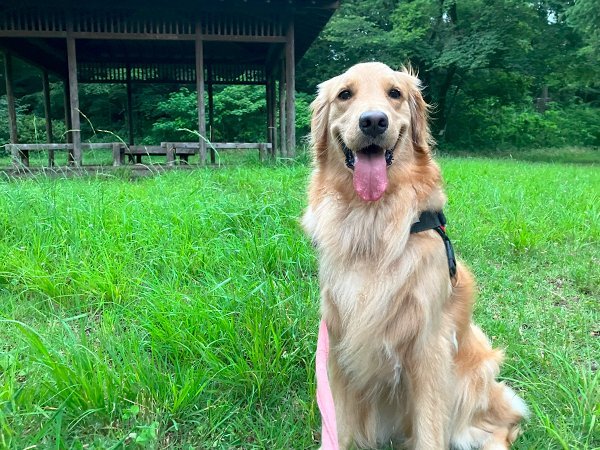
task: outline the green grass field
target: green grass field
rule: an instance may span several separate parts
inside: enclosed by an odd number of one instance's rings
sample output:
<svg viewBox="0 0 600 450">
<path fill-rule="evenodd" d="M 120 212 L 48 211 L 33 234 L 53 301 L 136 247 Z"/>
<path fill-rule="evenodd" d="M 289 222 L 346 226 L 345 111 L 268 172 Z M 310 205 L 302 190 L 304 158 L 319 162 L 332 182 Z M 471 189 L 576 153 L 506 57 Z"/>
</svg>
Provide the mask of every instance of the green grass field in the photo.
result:
<svg viewBox="0 0 600 450">
<path fill-rule="evenodd" d="M 206 449 L 308 449 L 317 447 L 320 420 L 314 397 L 313 363 L 318 321 L 318 289 L 316 259 L 297 222 L 304 205 L 308 166 L 301 165 L 262 167 L 256 165 L 169 173 L 132 181 L 110 175 L 69 179 L 38 178 L 0 181 L 0 448 L 87 449 L 149 448 Z M 507 359 L 501 375 L 526 399 L 533 412 L 516 449 L 600 449 L 600 304 L 600 170 L 595 166 L 442 157 L 441 161 L 449 193 L 449 230 L 459 256 L 471 266 L 479 282 L 480 296 L 474 316 L 497 346 L 506 348 Z"/>
</svg>

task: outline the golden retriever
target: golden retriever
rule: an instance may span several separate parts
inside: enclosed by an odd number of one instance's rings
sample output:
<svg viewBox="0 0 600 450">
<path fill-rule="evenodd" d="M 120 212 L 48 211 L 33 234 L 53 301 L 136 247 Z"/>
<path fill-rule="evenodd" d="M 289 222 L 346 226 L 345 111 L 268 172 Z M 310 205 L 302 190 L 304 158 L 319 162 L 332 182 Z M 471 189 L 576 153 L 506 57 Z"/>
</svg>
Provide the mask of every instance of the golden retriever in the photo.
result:
<svg viewBox="0 0 600 450">
<path fill-rule="evenodd" d="M 519 423 L 527 414 L 526 404 L 507 386 L 495 380 L 503 356 L 471 320 L 475 287 L 471 274 L 459 261 L 456 277 L 449 276 L 448 260 L 442 238 L 432 230 L 410 234 L 410 229 L 423 211 L 441 211 L 446 202 L 440 170 L 432 159 L 426 105 L 421 95 L 419 81 L 409 70 L 395 71 L 380 63 L 362 63 L 321 84 L 312 107 L 311 134 L 315 165 L 309 187 L 309 202 L 302 224 L 318 250 L 322 316 L 329 330 L 330 348 L 328 371 L 336 411 L 339 446 L 369 448 L 394 444 L 417 450 L 458 449 L 507 450 L 519 434 Z"/>
</svg>

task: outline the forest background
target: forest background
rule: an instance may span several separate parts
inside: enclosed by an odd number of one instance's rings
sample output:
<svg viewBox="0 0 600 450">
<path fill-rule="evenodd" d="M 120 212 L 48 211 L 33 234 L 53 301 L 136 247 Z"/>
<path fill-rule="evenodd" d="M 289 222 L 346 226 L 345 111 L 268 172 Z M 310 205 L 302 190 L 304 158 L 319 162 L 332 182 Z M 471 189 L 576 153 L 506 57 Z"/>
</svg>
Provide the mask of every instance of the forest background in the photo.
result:
<svg viewBox="0 0 600 450">
<path fill-rule="evenodd" d="M 297 67 L 296 99 L 298 136 L 306 136 L 309 126 L 309 105 L 320 82 L 338 74 L 356 62 L 378 60 L 397 68 L 408 63 L 418 70 L 426 99 L 432 106 L 432 126 L 435 139 L 442 150 L 472 152 L 530 148 L 574 146 L 600 147 L 600 28 L 600 8 L 597 0 L 549 0 L 533 1 L 509 0 L 344 0 L 335 15 Z M 156 144 L 162 141 L 189 141 L 197 138 L 182 129 L 196 129 L 196 96 L 194 86 L 174 85 L 134 85 L 133 98 L 135 143 Z M 212 140 L 218 142 L 260 142 L 266 139 L 264 86 L 215 86 L 215 115 Z M 81 87 L 80 107 L 87 120 L 82 120 L 82 138 L 86 141 L 107 141 L 101 130 L 105 130 L 127 139 L 125 84 L 86 84 Z M 46 142 L 40 71 L 19 61 L 15 65 L 18 126 L 21 143 Z M 50 85 L 55 142 L 65 141 L 65 134 L 62 83 L 55 79 Z M 0 145 L 9 141 L 3 73 L 0 77 Z"/>
</svg>

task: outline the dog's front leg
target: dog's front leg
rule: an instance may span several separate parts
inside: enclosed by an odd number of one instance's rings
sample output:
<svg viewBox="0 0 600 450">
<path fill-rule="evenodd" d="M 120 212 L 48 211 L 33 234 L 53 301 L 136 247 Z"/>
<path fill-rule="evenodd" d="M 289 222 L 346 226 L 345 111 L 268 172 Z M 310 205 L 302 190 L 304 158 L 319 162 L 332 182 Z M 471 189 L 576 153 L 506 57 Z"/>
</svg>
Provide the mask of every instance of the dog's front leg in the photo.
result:
<svg viewBox="0 0 600 450">
<path fill-rule="evenodd" d="M 330 383 L 335 406 L 338 441 L 340 450 L 348 450 L 355 442 L 358 418 L 357 416 L 359 409 L 356 399 L 345 376 L 340 369 L 334 357 L 330 357 L 329 364 Z"/>
<path fill-rule="evenodd" d="M 451 363 L 452 358 L 450 350 L 440 342 L 432 345 L 426 345 L 413 357 L 411 363 L 406 369 L 406 373 L 409 389 L 411 428 L 412 432 L 408 444 L 409 448 L 416 450 L 447 450 L 449 446 L 449 428 L 453 381 Z"/>
</svg>

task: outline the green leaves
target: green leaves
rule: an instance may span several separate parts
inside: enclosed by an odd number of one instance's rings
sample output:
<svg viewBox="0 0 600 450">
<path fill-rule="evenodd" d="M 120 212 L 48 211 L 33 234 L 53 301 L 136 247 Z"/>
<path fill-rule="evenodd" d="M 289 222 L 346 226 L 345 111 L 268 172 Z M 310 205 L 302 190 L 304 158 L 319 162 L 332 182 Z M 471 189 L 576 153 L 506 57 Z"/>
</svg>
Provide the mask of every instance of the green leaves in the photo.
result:
<svg viewBox="0 0 600 450">
<path fill-rule="evenodd" d="M 487 128 L 492 120 L 505 141 L 517 145 L 538 145 L 535 134 L 539 130 L 533 126 L 521 141 L 517 129 L 493 116 L 496 110 L 484 110 L 492 101 L 498 107 L 533 115 L 539 123 L 571 122 L 578 113 L 573 105 L 582 102 L 599 102 L 598 67 L 583 49 L 597 49 L 599 9 L 591 7 L 595 0 L 577 0 L 574 5 L 565 0 L 546 0 L 534 3 L 517 0 L 440 0 L 382 1 L 346 0 L 318 40 L 301 62 L 298 87 L 311 92 L 318 82 L 336 75 L 354 63 L 367 60 L 380 60 L 395 68 L 408 61 L 417 68 L 424 83 L 426 100 L 433 105 L 433 132 L 440 145 L 474 148 L 475 144 L 494 147 L 496 142 L 488 138 Z M 531 106 L 545 85 L 549 87 L 550 96 L 559 106 L 555 109 L 563 118 L 538 119 Z M 553 139 L 545 145 L 593 145 L 588 133 L 569 133 L 569 138 Z M 464 139 L 464 134 L 473 135 L 473 139 Z M 583 47 L 582 36 L 589 47 Z M 582 115 L 595 115 L 585 110 Z"/>
</svg>

